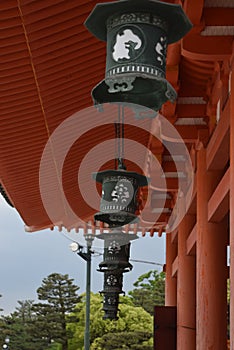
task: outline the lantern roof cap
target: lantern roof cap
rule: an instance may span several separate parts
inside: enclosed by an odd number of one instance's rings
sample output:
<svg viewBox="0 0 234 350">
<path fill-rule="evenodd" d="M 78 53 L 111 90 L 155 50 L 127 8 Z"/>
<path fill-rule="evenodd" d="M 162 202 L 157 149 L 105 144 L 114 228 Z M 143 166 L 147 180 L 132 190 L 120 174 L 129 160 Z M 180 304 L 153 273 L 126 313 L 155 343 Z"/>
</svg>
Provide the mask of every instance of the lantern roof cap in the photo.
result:
<svg viewBox="0 0 234 350">
<path fill-rule="evenodd" d="M 131 172 L 123 170 L 114 170 L 110 169 L 112 170 L 106 170 L 98 172 L 92 174 L 93 180 L 94 178 L 97 182 L 102 183 L 105 178 L 110 176 L 119 177 L 133 178 L 137 180 L 138 186 L 147 186 L 148 184 L 149 179 L 145 176 L 137 173 L 135 172 Z"/>
<path fill-rule="evenodd" d="M 119 14 L 131 13 L 140 12 L 146 13 L 147 11 L 152 14 L 158 15 L 167 21 L 168 25 L 168 31 L 167 35 L 169 44 L 175 42 L 179 40 L 192 28 L 192 24 L 180 5 L 167 3 L 155 0 L 119 0 L 119 1 L 103 3 L 99 3 L 95 6 L 85 22 L 87 29 L 99 39 L 105 41 L 107 40 L 107 27 L 106 23 L 109 17 Z"/>
</svg>

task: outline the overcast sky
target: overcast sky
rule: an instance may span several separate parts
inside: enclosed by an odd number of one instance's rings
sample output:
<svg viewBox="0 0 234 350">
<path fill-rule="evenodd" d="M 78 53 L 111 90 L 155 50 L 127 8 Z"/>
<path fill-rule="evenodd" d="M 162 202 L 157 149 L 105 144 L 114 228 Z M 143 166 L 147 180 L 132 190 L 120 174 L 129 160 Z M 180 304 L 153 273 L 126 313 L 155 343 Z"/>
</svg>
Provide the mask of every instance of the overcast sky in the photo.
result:
<svg viewBox="0 0 234 350">
<path fill-rule="evenodd" d="M 35 233 L 26 233 L 24 230 L 24 224 L 17 212 L 5 203 L 4 199 L 0 196 L 0 218 L 1 222 L 0 231 L 0 294 L 2 294 L 2 298 L 0 298 L 0 308 L 4 309 L 3 314 L 12 313 L 17 305 L 17 300 L 36 299 L 36 290 L 41 284 L 42 279 L 51 273 L 55 272 L 63 274 L 67 273 L 75 282 L 80 288 L 80 292 L 85 292 L 85 281 L 86 263 L 75 253 L 71 252 L 69 245 L 72 239 L 77 241 L 83 243 L 82 235 L 73 233 L 66 234 L 55 231 L 46 230 Z M 131 250 L 131 258 L 141 260 L 153 261 L 161 264 L 165 263 L 165 235 L 161 239 L 156 236 L 154 238 L 148 237 L 140 238 L 132 243 Z M 127 291 L 133 289 L 133 283 L 137 280 L 138 276 L 152 269 L 157 269 L 161 271 L 163 267 L 148 264 L 132 262 L 134 267 L 131 272 L 124 274 L 124 290 Z M 102 273 L 96 271 L 98 264 L 102 261 L 101 257 L 93 257 L 92 264 L 92 271 L 91 288 L 94 293 L 102 290 L 103 278 Z M 102 250 L 100 240 L 95 239 L 93 246 L 96 251 L 101 252 Z"/>
</svg>

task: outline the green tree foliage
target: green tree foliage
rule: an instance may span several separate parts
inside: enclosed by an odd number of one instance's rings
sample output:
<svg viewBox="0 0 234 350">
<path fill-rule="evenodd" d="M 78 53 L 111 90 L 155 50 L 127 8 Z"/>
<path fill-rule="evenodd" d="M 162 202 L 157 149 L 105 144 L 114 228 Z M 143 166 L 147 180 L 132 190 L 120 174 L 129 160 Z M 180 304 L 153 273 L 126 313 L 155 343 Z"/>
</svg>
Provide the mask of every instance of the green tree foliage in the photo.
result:
<svg viewBox="0 0 234 350">
<path fill-rule="evenodd" d="M 135 306 L 140 306 L 144 308 L 147 312 L 153 315 L 154 311 L 154 306 L 164 305 L 165 299 L 165 276 L 164 272 L 159 273 L 157 270 L 152 270 L 140 276 L 134 284 L 135 290 L 128 292 Z"/>
<path fill-rule="evenodd" d="M 5 330 L 5 323 L 3 319 L 3 317 L 1 317 L 0 320 L 0 341 L 3 345 L 5 337 L 7 336 L 7 332 Z M 1 309 L 0 307 L 0 311 L 3 311 L 2 307 Z M 0 299 L 2 297 L 1 293 L 0 295 Z"/>
<path fill-rule="evenodd" d="M 41 335 L 37 336 L 34 325 L 37 318 L 33 310 L 33 300 L 26 300 L 24 301 L 18 301 L 19 306 L 16 307 L 16 311 L 12 313 L 8 316 L 2 317 L 2 330 L 4 337 L 9 336 L 10 340 L 10 348 L 17 350 L 42 350 L 47 349 L 48 344 L 46 339 L 42 338 Z"/>
<path fill-rule="evenodd" d="M 100 338 L 97 338 L 92 345 L 92 350 L 118 350 L 122 349 L 147 350 L 152 350 L 152 345 L 149 345 L 149 341 L 152 335 L 151 333 L 147 332 L 140 332 L 134 331 L 136 332 L 128 332 L 112 333 L 108 333 L 104 335 Z"/>
<path fill-rule="evenodd" d="M 137 334 L 144 333 L 146 338 L 141 342 L 146 342 L 147 348 L 141 348 L 144 350 L 152 349 L 152 345 L 153 317 L 140 307 L 135 307 L 129 297 L 120 297 L 119 314 L 119 318 L 117 321 L 103 320 L 102 301 L 102 297 L 98 294 L 91 293 L 90 320 L 90 334 L 91 350 L 102 349 L 107 349 L 101 347 L 103 342 L 103 336 L 107 334 L 112 334 L 113 337 L 117 337 L 119 333 L 125 333 L 125 337 L 119 337 L 119 346 L 128 346 L 124 343 L 128 337 L 126 333 L 132 333 L 128 336 L 134 339 L 133 333 L 136 333 L 135 341 L 137 342 L 142 340 L 138 340 Z M 74 333 L 74 337 L 69 343 L 69 350 L 79 350 L 83 349 L 85 324 L 85 297 L 83 294 L 82 303 L 78 304 L 75 313 L 79 319 L 79 323 L 68 326 L 70 327 Z M 124 348 L 128 350 L 128 347 Z M 129 349 L 134 349 L 133 347 Z"/>
<path fill-rule="evenodd" d="M 3 311 L 2 307 L 1 309 L 0 307 L 0 311 Z M 0 295 L 0 299 L 2 297 L 1 293 Z"/>
<path fill-rule="evenodd" d="M 37 289 L 38 299 L 44 302 L 35 304 L 33 308 L 37 315 L 37 333 L 39 334 L 49 342 L 54 341 L 62 345 L 62 350 L 68 350 L 68 339 L 72 338 L 73 334 L 72 333 L 71 328 L 67 329 L 67 324 L 77 321 L 74 315 L 70 315 L 74 309 L 76 305 L 80 300 L 80 298 L 77 293 L 79 286 L 74 285 L 73 281 L 67 274 L 63 275 L 57 273 L 53 273 L 43 279 L 41 287 Z"/>
</svg>

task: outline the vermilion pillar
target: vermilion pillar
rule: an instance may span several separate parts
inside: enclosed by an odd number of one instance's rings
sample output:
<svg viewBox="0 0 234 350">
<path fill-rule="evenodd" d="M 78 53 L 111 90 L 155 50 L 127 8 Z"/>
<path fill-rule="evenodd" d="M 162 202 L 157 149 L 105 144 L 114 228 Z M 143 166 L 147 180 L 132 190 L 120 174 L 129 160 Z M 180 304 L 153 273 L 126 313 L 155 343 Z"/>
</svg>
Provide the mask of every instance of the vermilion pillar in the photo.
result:
<svg viewBox="0 0 234 350">
<path fill-rule="evenodd" d="M 197 340 L 196 338 L 197 345 L 196 350 L 227 350 L 227 300 L 226 279 L 227 275 L 226 258 L 226 236 L 222 224 L 208 223 L 208 212 L 207 208 L 208 201 L 213 189 L 216 178 L 215 173 L 206 171 L 206 152 L 203 148 L 198 151 L 197 172 L 197 293 L 196 297 L 197 303 Z"/>
<path fill-rule="evenodd" d="M 165 295 L 165 305 L 168 306 L 176 306 L 177 302 L 177 282 L 175 277 L 172 277 L 172 265 L 174 260 L 177 255 L 177 246 L 176 244 L 171 242 L 171 233 L 167 233 L 166 236 L 166 274 Z"/>
<path fill-rule="evenodd" d="M 230 338 L 231 350 L 234 350 L 234 69 L 232 69 L 231 84 L 230 107 L 230 289 L 231 293 L 230 298 Z"/>
<path fill-rule="evenodd" d="M 196 330 L 195 332 L 196 324 L 196 263 L 195 256 L 191 256 L 187 255 L 187 248 L 186 244 L 188 236 L 193 227 L 194 217 L 187 214 L 179 225 L 178 236 L 178 261 L 177 284 L 177 349 L 182 350 L 196 350 Z"/>
</svg>

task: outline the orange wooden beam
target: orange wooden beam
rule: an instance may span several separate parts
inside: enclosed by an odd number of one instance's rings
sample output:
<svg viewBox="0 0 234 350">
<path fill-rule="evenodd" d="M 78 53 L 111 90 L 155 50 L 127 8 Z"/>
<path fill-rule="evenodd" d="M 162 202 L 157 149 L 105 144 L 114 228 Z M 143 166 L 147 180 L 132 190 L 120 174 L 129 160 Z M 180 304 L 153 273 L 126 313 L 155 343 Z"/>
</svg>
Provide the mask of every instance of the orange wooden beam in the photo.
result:
<svg viewBox="0 0 234 350">
<path fill-rule="evenodd" d="M 195 255 L 196 253 L 196 245 L 197 229 L 197 225 L 195 224 L 187 239 L 186 244 L 187 251 L 187 255 Z"/>
<path fill-rule="evenodd" d="M 207 203 L 212 193 L 214 184 L 217 180 L 217 174 L 207 171 L 206 162 L 206 151 L 203 147 L 198 153 L 197 178 L 197 241 L 196 246 L 197 290 L 196 297 L 197 301 L 196 305 L 197 315 L 197 349 L 202 350 L 210 347 L 214 350 L 226 349 L 227 319 L 227 292 L 226 269 L 226 238 L 227 234 L 223 228 L 223 224 L 208 223 L 208 210 Z"/>
<path fill-rule="evenodd" d="M 165 294 L 165 305 L 168 306 L 176 306 L 177 302 L 177 283 L 176 278 L 172 278 L 172 265 L 175 258 L 177 254 L 177 245 L 172 243 L 171 240 L 171 234 L 167 232 L 166 237 L 166 273 Z"/>
<path fill-rule="evenodd" d="M 195 2 L 190 0 L 185 0 L 184 7 L 184 9 L 187 15 L 193 24 L 199 24 L 201 20 L 203 9 L 204 4 L 204 0 L 199 0 Z"/>
<path fill-rule="evenodd" d="M 177 275 L 178 267 L 178 255 L 174 260 L 172 264 L 172 277 L 175 277 Z"/>
<path fill-rule="evenodd" d="M 164 184 L 162 181 L 159 176 L 155 176 L 155 174 L 152 174 L 150 185 L 149 184 L 150 189 L 158 191 L 163 191 L 163 192 L 167 191 L 171 192 L 179 190 L 178 189 L 178 178 L 166 178 Z"/>
<path fill-rule="evenodd" d="M 224 110 L 211 138 L 207 148 L 207 170 L 221 169 L 225 166 L 228 161 L 229 157 L 229 129 L 230 121 L 229 123 L 230 111 L 230 100 L 226 105 Z"/>
<path fill-rule="evenodd" d="M 234 299 L 233 295 L 234 289 L 234 117 L 233 119 L 234 111 L 234 55 L 233 55 L 230 84 L 231 85 L 230 106 L 230 288 L 232 295 L 230 299 L 230 349 L 234 349 Z"/>
<path fill-rule="evenodd" d="M 188 204 L 190 199 L 190 205 L 188 209 L 188 211 L 191 215 L 195 215 L 196 213 L 196 200 L 197 190 L 196 179 L 196 175 L 195 173 L 194 178 L 193 189 L 192 196 L 191 198 L 187 198 L 187 196 L 189 195 L 188 193 L 185 200 L 186 204 L 187 202 Z"/>
<path fill-rule="evenodd" d="M 230 168 L 228 168 L 228 169 L 216 188 L 208 202 L 208 220 L 214 222 L 220 222 L 228 212 L 229 208 L 229 201 L 230 179 Z"/>
<path fill-rule="evenodd" d="M 177 161 L 175 165 L 175 162 L 171 161 L 167 161 L 162 163 L 162 166 L 164 173 L 167 172 L 176 172 L 176 174 L 179 170 L 179 172 L 183 172 L 185 171 L 185 167 L 186 165 L 184 161 L 179 162 Z"/>
<path fill-rule="evenodd" d="M 234 18 L 234 8 L 224 8 L 220 7 L 212 8 L 206 8 L 206 6 L 203 10 L 203 19 L 207 27 L 208 26 L 233 26 L 234 24 L 233 20 Z"/>
<path fill-rule="evenodd" d="M 176 229 L 175 230 L 171 232 L 171 243 L 176 243 L 177 242 L 178 234 L 178 228 Z"/>
<path fill-rule="evenodd" d="M 169 218 L 169 214 L 165 213 L 163 213 L 157 217 L 158 215 L 154 213 L 152 213 L 151 209 L 149 210 L 144 210 L 141 215 L 141 225 L 144 227 L 156 227 L 159 225 L 166 225 L 168 221 Z"/>
<path fill-rule="evenodd" d="M 208 129 L 206 127 L 206 126 L 185 125 L 175 125 L 176 128 L 180 135 L 183 139 L 185 143 L 192 143 L 196 142 L 199 138 L 199 130 L 205 129 L 204 130 Z"/>
<path fill-rule="evenodd" d="M 202 117 L 206 115 L 206 104 L 200 104 L 195 105 L 189 104 L 177 104 L 176 109 L 176 115 L 181 118 Z"/>
<path fill-rule="evenodd" d="M 232 49 L 233 37 L 231 36 L 201 36 L 200 33 L 194 32 L 185 37 L 182 41 L 182 55 L 190 59 L 205 61 L 213 61 L 229 59 L 232 53 Z"/>
<path fill-rule="evenodd" d="M 192 227 L 194 219 L 192 215 L 185 215 L 178 228 L 178 261 L 177 284 L 177 349 L 184 350 L 190 349 L 191 350 L 196 350 L 196 261 L 195 256 L 188 256 L 187 253 L 187 244 L 186 246 L 187 239 Z"/>
</svg>

